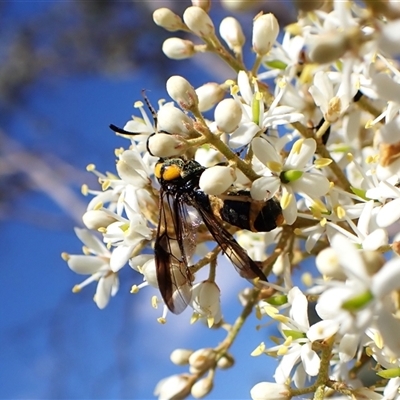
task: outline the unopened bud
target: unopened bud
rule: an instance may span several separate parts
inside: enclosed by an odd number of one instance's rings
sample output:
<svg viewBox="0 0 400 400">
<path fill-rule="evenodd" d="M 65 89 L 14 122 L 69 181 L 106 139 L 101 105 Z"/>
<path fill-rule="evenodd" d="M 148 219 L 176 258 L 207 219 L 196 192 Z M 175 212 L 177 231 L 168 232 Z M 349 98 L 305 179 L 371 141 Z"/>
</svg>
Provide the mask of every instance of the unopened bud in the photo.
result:
<svg viewBox="0 0 400 400">
<path fill-rule="evenodd" d="M 220 131 L 227 133 L 231 133 L 236 130 L 241 120 L 242 116 L 242 109 L 240 105 L 236 100 L 232 99 L 223 99 L 217 106 L 214 113 L 214 116 L 217 127 Z"/>
<path fill-rule="evenodd" d="M 148 145 L 151 155 L 162 158 L 167 157 L 172 157 L 180 155 L 184 152 L 186 148 L 186 144 L 184 139 L 176 135 L 161 133 L 157 133 L 157 134 L 150 136 L 148 141 Z"/>
<path fill-rule="evenodd" d="M 230 49 L 236 53 L 240 52 L 245 42 L 245 37 L 242 30 L 240 23 L 236 19 L 232 17 L 227 17 L 222 20 L 219 29 L 220 35 L 227 44 Z"/>
<path fill-rule="evenodd" d="M 222 100 L 225 95 L 225 92 L 219 84 L 212 82 L 205 84 L 196 89 L 196 93 L 198 97 L 199 104 L 198 105 L 199 111 L 202 112 L 206 111 L 212 108 L 216 104 Z"/>
<path fill-rule="evenodd" d="M 180 17 L 168 8 L 158 8 L 153 13 L 153 21 L 159 26 L 169 31 L 175 31 L 185 29 L 183 22 Z"/>
<path fill-rule="evenodd" d="M 214 35 L 214 26 L 212 21 L 208 14 L 200 7 L 192 6 L 193 7 L 188 7 L 185 11 L 183 15 L 183 19 L 188 28 L 195 34 L 200 37 L 208 37 Z"/>
<path fill-rule="evenodd" d="M 338 59 L 343 56 L 348 49 L 348 39 L 344 32 L 336 31 L 316 36 L 310 44 L 309 58 L 313 62 L 321 64 L 329 63 L 334 61 Z"/>
<path fill-rule="evenodd" d="M 198 350 L 191 354 L 189 358 L 189 362 L 190 366 L 198 370 L 203 370 L 207 369 L 212 366 L 214 365 L 216 355 L 215 351 L 211 348 L 204 348 Z"/>
<path fill-rule="evenodd" d="M 197 381 L 192 387 L 191 390 L 191 395 L 195 398 L 202 398 L 206 396 L 213 388 L 213 381 L 210 377 L 206 377 Z"/>
<path fill-rule="evenodd" d="M 189 110 L 198 105 L 198 100 L 197 95 L 194 89 L 188 81 L 184 78 L 180 76 L 176 75 L 169 78 L 166 83 L 166 88 L 168 93 L 170 97 L 178 103 L 180 107 L 186 110 Z"/>
<path fill-rule="evenodd" d="M 236 178 L 234 169 L 228 166 L 218 166 L 218 165 L 206 169 L 202 174 L 200 178 L 199 185 L 201 189 L 206 193 L 210 195 L 219 195 L 227 191 L 232 185 Z"/>
<path fill-rule="evenodd" d="M 186 136 L 192 131 L 193 122 L 191 118 L 187 116 L 184 112 L 171 104 L 167 104 L 160 108 L 157 114 L 158 122 L 158 130 L 166 132 L 173 134 L 181 134 Z"/>
<path fill-rule="evenodd" d="M 257 7 L 259 7 L 259 2 L 252 0 L 234 0 L 236 1 L 228 0 L 220 0 L 222 7 L 229 11 L 238 12 L 248 11 L 253 9 Z"/>
<path fill-rule="evenodd" d="M 193 42 L 174 37 L 165 40 L 162 46 L 162 51 L 168 58 L 177 60 L 189 58 L 193 56 L 196 53 Z"/>
<path fill-rule="evenodd" d="M 218 368 L 222 369 L 226 369 L 231 368 L 234 364 L 235 362 L 233 356 L 229 354 L 226 354 L 218 360 L 217 364 Z"/>
<path fill-rule="evenodd" d="M 109 213 L 103 210 L 90 210 L 85 213 L 82 217 L 83 222 L 88 229 L 92 229 L 96 230 L 103 227 L 107 227 L 110 224 L 116 221 L 116 219 Z"/>
<path fill-rule="evenodd" d="M 279 25 L 276 17 L 271 13 L 256 16 L 253 23 L 253 38 L 252 36 L 253 50 L 259 55 L 264 55 L 268 53 L 272 47 L 279 33 Z"/>
<path fill-rule="evenodd" d="M 211 0 L 192 0 L 191 2 L 193 6 L 196 6 L 201 8 L 206 12 L 208 13 L 211 7 Z"/>
<path fill-rule="evenodd" d="M 185 365 L 189 363 L 189 358 L 193 352 L 193 350 L 185 349 L 176 349 L 171 353 L 170 358 L 170 360 L 176 365 Z"/>
</svg>

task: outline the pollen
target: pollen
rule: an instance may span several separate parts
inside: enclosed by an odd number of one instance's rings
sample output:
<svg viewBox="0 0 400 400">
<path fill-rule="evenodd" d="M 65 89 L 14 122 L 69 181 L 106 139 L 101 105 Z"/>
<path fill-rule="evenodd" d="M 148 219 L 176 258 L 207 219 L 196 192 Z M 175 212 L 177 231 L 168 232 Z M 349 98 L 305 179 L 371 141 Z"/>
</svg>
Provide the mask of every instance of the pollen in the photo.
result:
<svg viewBox="0 0 400 400">
<path fill-rule="evenodd" d="M 62 255 L 61 256 L 64 261 L 68 261 L 70 257 L 68 253 L 64 252 L 60 254 Z"/>
<path fill-rule="evenodd" d="M 200 316 L 201 315 L 195 312 L 192 315 L 191 319 L 190 320 L 190 324 L 193 324 L 199 320 Z"/>
<path fill-rule="evenodd" d="M 257 348 L 252 351 L 250 355 L 253 356 L 258 356 L 262 354 L 265 350 L 265 343 L 263 342 L 261 342 Z"/>
<path fill-rule="evenodd" d="M 289 205 L 292 200 L 293 196 L 292 194 L 286 192 L 286 193 L 283 194 L 280 202 L 282 209 L 285 210 Z"/>
<path fill-rule="evenodd" d="M 211 316 L 207 318 L 207 323 L 209 328 L 213 328 L 212 327 L 214 324 L 215 320 L 213 316 Z"/>
<path fill-rule="evenodd" d="M 177 165 L 171 165 L 167 167 L 162 168 L 164 169 L 162 172 L 162 179 L 164 179 L 166 181 L 170 181 L 179 178 L 181 175 L 181 168 Z"/>
<path fill-rule="evenodd" d="M 332 159 L 326 158 L 319 158 L 321 159 L 317 159 L 314 163 L 314 166 L 317 168 L 323 168 L 331 164 L 332 163 Z"/>
<path fill-rule="evenodd" d="M 72 292 L 74 293 L 78 293 L 82 290 L 81 289 L 79 285 L 75 285 L 72 289 Z"/>
<path fill-rule="evenodd" d="M 268 161 L 266 165 L 271 171 L 276 173 L 280 173 L 282 169 L 282 167 L 281 163 L 274 161 Z"/>
<path fill-rule="evenodd" d="M 143 102 L 141 101 L 136 101 L 134 104 L 134 108 L 140 108 L 144 106 Z"/>
<path fill-rule="evenodd" d="M 94 207 L 93 209 L 96 210 L 101 210 L 99 209 L 103 208 L 103 202 L 98 202 Z"/>
<path fill-rule="evenodd" d="M 151 300 L 151 304 L 154 309 L 157 309 L 158 307 L 158 301 L 157 296 L 152 296 Z"/>
<path fill-rule="evenodd" d="M 339 219 L 343 219 L 346 215 L 346 213 L 345 209 L 341 206 L 336 206 L 334 209 L 335 212 Z"/>
<path fill-rule="evenodd" d="M 86 168 L 86 170 L 90 172 L 95 170 L 96 168 L 95 164 L 88 164 Z"/>
<path fill-rule="evenodd" d="M 105 191 L 109 188 L 111 183 L 110 180 L 106 179 L 108 180 L 105 180 L 103 181 L 101 186 L 103 191 Z"/>
<path fill-rule="evenodd" d="M 157 320 L 158 323 L 162 324 L 166 324 L 167 320 L 166 322 L 166 318 L 162 317 L 159 317 Z"/>
<path fill-rule="evenodd" d="M 133 285 L 131 288 L 130 292 L 131 294 L 135 294 L 139 292 L 139 287 L 137 285 Z"/>
<path fill-rule="evenodd" d="M 295 154 L 299 154 L 301 150 L 303 142 L 304 142 L 304 139 L 300 139 L 296 141 L 293 145 L 292 149 Z"/>
<path fill-rule="evenodd" d="M 311 287 L 313 283 L 313 278 L 311 274 L 307 272 L 301 276 L 301 280 L 305 286 Z"/>
<path fill-rule="evenodd" d="M 85 196 L 87 196 L 88 195 L 89 189 L 87 185 L 88 184 L 83 184 L 81 187 L 81 193 Z"/>
</svg>

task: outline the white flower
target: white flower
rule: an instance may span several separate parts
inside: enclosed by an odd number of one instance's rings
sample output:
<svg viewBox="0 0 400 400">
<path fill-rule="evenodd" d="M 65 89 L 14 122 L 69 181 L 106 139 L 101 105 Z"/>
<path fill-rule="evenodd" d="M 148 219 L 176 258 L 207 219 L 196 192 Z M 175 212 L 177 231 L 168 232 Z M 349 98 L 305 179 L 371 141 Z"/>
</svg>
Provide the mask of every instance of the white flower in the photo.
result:
<svg viewBox="0 0 400 400">
<path fill-rule="evenodd" d="M 282 199 L 281 204 L 286 222 L 290 225 L 296 220 L 297 214 L 297 209 L 295 193 L 309 197 L 318 197 L 327 193 L 329 189 L 329 181 L 325 176 L 319 173 L 307 172 L 313 168 L 308 164 L 315 154 L 316 146 L 315 139 L 301 139 L 294 143 L 287 159 L 283 161 L 278 153 L 272 145 L 266 140 L 262 138 L 255 138 L 252 143 L 254 154 L 266 167 L 263 171 L 259 173 L 262 177 L 253 182 L 251 190 L 251 195 L 254 199 L 259 200 L 273 197 L 280 188 L 282 191 Z"/>
<path fill-rule="evenodd" d="M 110 297 L 115 295 L 119 288 L 119 284 L 118 275 L 111 270 L 110 261 L 112 254 L 97 237 L 88 230 L 84 229 L 75 228 L 75 232 L 79 238 L 85 245 L 85 255 L 75 255 L 63 254 L 63 257 L 67 262 L 70 269 L 79 274 L 90 274 L 91 276 L 80 284 L 75 286 L 72 290 L 76 293 L 80 291 L 85 286 L 92 282 L 98 281 L 94 300 L 97 306 L 101 309 L 105 308 L 109 301 Z"/>
<path fill-rule="evenodd" d="M 302 120 L 304 118 L 303 114 L 296 112 L 296 108 L 285 106 L 278 106 L 279 102 L 286 89 L 282 88 L 266 112 L 265 108 L 263 96 L 259 90 L 257 81 L 255 79 L 250 83 L 247 73 L 241 70 L 238 74 L 238 89 L 244 102 L 244 104 L 236 94 L 232 95 L 242 107 L 242 119 L 238 127 L 230 136 L 229 143 L 232 148 L 237 148 L 249 144 L 256 134 L 260 132 L 264 132 L 268 127 L 274 127 L 279 125 L 283 125 Z"/>
<path fill-rule="evenodd" d="M 193 286 L 192 291 L 192 295 L 191 306 L 195 312 L 199 314 L 202 317 L 207 319 L 208 326 L 210 327 L 217 323 L 221 320 L 222 315 L 221 315 L 220 292 L 219 288 L 215 282 L 209 281 L 203 281 Z"/>
</svg>

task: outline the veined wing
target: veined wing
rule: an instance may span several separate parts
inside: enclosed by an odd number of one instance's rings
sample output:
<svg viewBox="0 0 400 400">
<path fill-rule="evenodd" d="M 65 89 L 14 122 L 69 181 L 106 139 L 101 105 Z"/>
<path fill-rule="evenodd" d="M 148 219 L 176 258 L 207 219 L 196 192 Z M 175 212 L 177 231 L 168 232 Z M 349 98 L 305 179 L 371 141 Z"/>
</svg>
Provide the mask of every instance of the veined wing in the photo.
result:
<svg viewBox="0 0 400 400">
<path fill-rule="evenodd" d="M 176 314 L 181 313 L 187 306 L 191 299 L 191 287 L 192 277 L 188 265 L 188 258 L 191 256 L 192 246 L 196 246 L 193 237 L 194 233 L 191 227 L 191 220 L 184 203 L 169 193 L 161 189 L 159 206 L 160 212 L 156 241 L 155 242 L 155 253 L 156 271 L 159 288 L 164 301 L 170 311 Z"/>
<path fill-rule="evenodd" d="M 219 245 L 224 253 L 230 260 L 239 274 L 246 279 L 251 280 L 257 277 L 264 281 L 268 281 L 264 274 L 254 261 L 250 258 L 245 250 L 240 246 L 232 235 L 224 228 L 222 224 L 213 214 L 202 207 L 194 200 L 193 205 L 199 213 L 208 229 L 215 240 Z"/>
</svg>

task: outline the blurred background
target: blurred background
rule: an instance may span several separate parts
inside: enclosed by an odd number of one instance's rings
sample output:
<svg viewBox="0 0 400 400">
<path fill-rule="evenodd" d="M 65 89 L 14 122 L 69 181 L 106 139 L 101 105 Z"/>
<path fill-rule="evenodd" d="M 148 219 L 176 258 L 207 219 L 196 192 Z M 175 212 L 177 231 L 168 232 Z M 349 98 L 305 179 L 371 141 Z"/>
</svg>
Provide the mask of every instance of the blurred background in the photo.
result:
<svg viewBox="0 0 400 400">
<path fill-rule="evenodd" d="M 151 399 L 156 382 L 168 375 L 186 372 L 187 368 L 174 366 L 169 360 L 170 353 L 177 347 L 189 348 L 214 347 L 225 337 L 225 331 L 208 329 L 200 324 L 190 325 L 190 311 L 178 317 L 169 314 L 167 325 L 160 325 L 156 320 L 162 312 L 151 308 L 150 300 L 155 291 L 147 288 L 135 295 L 128 294 L 131 285 L 140 283 L 142 277 L 126 266 L 120 273 L 121 288 L 105 310 L 99 310 L 92 300 L 96 285 L 89 286 L 77 295 L 71 292 L 72 287 L 84 279 L 71 271 L 59 255 L 64 251 L 72 254 L 81 253 L 81 243 L 73 232 L 74 225 L 82 227 L 81 218 L 88 201 L 80 192 L 81 185 L 86 182 L 90 188 L 97 188 L 96 178 L 85 170 L 87 164 L 94 163 L 100 171 L 115 171 L 114 148 L 127 145 L 126 141 L 115 136 L 108 128 L 110 122 L 122 127 L 136 110 L 132 107 L 144 88 L 152 103 L 166 97 L 165 82 L 170 75 L 183 75 L 195 88 L 210 81 L 222 82 L 234 76 L 216 58 L 202 55 L 183 61 L 168 60 L 161 51 L 162 42 L 169 36 L 185 37 L 184 33 L 169 33 L 153 24 L 152 13 L 157 7 L 169 7 L 180 15 L 191 1 L 96 1 L 56 2 L 0 2 L 0 202 L 1 242 L 0 341 L 0 399 Z M 263 357 L 249 359 L 251 351 L 272 332 L 266 329 L 255 331 L 258 321 L 252 316 L 231 350 L 238 364 L 227 371 L 217 371 L 216 386 L 208 399 L 249 399 L 249 390 L 257 382 L 270 379 L 276 366 Z M 295 9 L 287 2 L 250 1 L 242 11 L 243 1 L 213 2 L 211 15 L 217 28 L 224 16 L 233 15 L 241 21 L 247 38 L 247 49 L 251 46 L 252 19 L 259 11 L 274 12 L 283 26 L 295 18 Z M 224 315 L 227 322 L 233 323 L 240 306 L 237 297 L 239 288 L 248 286 L 226 262 L 221 260 L 217 281 L 221 289 Z M 249 68 L 254 57 L 249 53 L 246 57 Z"/>
</svg>

